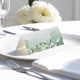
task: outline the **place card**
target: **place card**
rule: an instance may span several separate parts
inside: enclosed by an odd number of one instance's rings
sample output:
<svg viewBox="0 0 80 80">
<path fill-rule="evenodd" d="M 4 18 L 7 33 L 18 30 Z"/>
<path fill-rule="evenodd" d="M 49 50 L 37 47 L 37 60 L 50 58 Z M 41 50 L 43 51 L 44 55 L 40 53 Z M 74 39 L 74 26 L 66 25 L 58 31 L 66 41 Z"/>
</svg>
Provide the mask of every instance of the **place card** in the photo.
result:
<svg viewBox="0 0 80 80">
<path fill-rule="evenodd" d="M 49 49 L 55 47 L 59 46 L 63 44 L 64 44 L 63 39 L 58 27 L 54 27 L 46 29 L 40 31 L 36 31 L 31 33 L 25 34 L 19 35 L 21 34 L 17 35 L 7 36 L 1 39 L 0 40 L 0 45 L 3 47 L 0 47 L 0 50 L 6 53 L 13 55 L 20 55 L 18 54 L 23 55 L 24 54 L 29 55 L 33 53 L 38 52 Z"/>
</svg>

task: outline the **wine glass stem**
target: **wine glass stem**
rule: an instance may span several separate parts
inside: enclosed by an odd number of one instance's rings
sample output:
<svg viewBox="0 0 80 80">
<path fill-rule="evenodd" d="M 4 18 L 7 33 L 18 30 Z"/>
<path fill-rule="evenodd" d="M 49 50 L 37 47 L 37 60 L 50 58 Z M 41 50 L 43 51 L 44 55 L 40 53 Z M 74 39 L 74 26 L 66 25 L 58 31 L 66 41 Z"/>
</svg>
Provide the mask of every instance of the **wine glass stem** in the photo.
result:
<svg viewBox="0 0 80 80">
<path fill-rule="evenodd" d="M 0 35 L 3 35 L 3 18 L 1 18 L 0 21 Z"/>
</svg>

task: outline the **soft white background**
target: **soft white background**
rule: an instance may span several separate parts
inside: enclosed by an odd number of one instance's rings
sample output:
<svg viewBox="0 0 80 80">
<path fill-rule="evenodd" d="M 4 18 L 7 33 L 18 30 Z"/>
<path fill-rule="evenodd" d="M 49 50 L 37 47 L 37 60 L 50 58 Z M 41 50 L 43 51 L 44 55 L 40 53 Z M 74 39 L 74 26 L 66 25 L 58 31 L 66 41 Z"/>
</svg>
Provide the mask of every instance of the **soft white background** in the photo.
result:
<svg viewBox="0 0 80 80">
<path fill-rule="evenodd" d="M 63 21 L 75 20 L 79 20 L 80 18 L 79 16 L 80 10 L 79 8 L 80 0 L 43 0 L 49 2 L 55 6 L 58 10 L 59 11 Z M 18 9 L 25 5 L 27 5 L 28 0 L 11 0 L 11 7 L 8 15 L 5 17 L 4 22 L 4 27 L 13 26 L 15 25 L 15 20 L 16 14 Z"/>
</svg>

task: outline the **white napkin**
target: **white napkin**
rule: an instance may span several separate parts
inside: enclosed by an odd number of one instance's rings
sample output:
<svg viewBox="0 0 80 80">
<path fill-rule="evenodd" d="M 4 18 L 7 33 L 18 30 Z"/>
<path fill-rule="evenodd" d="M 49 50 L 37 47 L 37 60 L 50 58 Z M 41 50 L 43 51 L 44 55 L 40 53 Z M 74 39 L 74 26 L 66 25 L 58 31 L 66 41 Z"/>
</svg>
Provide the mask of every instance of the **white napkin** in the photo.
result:
<svg viewBox="0 0 80 80">
<path fill-rule="evenodd" d="M 33 66 L 42 70 L 44 70 L 48 71 L 52 73 L 59 73 L 59 74 L 67 76 L 75 79 L 79 79 L 80 80 L 80 46 L 78 47 L 77 47 L 73 49 L 63 52 L 55 54 L 51 56 L 43 58 L 39 60 L 34 61 L 32 64 Z"/>
</svg>

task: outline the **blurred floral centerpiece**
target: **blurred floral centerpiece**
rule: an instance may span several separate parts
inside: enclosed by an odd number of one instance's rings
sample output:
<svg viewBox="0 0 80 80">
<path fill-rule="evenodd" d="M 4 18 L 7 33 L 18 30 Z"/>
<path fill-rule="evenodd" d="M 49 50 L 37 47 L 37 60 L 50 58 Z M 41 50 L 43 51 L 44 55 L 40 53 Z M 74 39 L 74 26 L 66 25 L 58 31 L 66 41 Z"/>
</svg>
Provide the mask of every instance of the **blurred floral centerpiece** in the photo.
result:
<svg viewBox="0 0 80 80">
<path fill-rule="evenodd" d="M 16 23 L 18 24 L 22 24 L 35 23 L 49 22 L 61 21 L 62 19 L 60 15 L 58 10 L 50 3 L 48 3 L 44 1 L 33 0 L 29 0 L 28 3 L 28 5 L 26 5 L 20 8 L 17 13 L 16 19 Z"/>
</svg>

